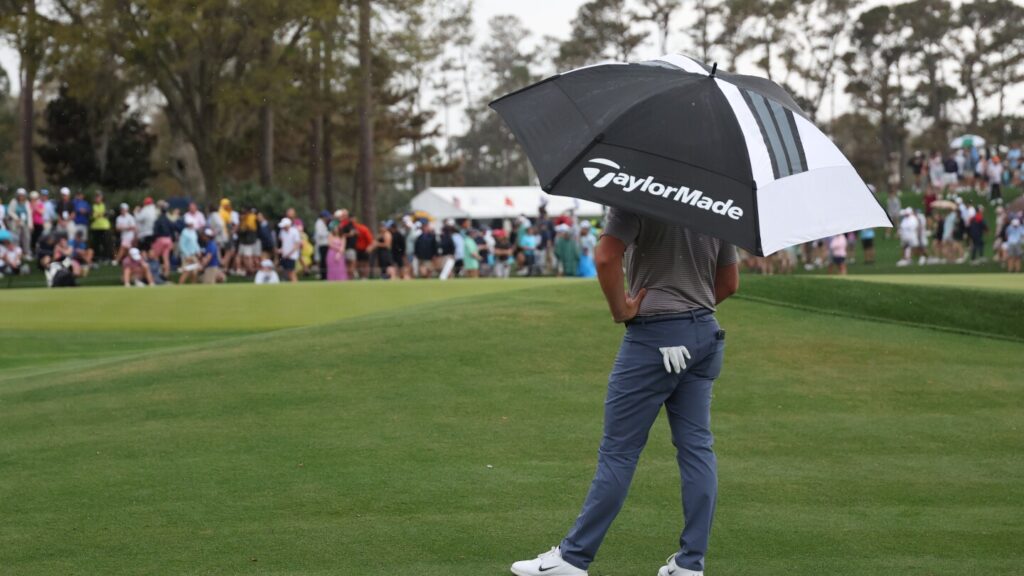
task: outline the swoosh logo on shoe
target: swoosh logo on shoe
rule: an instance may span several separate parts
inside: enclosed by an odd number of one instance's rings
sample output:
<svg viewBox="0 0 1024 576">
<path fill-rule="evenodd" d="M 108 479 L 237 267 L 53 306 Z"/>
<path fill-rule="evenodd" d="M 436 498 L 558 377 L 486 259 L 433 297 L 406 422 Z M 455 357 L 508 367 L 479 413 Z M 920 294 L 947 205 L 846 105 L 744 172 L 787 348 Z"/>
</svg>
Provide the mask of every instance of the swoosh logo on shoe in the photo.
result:
<svg viewBox="0 0 1024 576">
<path fill-rule="evenodd" d="M 541 572 L 545 572 L 553 569 L 557 567 L 558 566 L 551 566 L 546 568 L 541 564 L 537 569 Z"/>
</svg>

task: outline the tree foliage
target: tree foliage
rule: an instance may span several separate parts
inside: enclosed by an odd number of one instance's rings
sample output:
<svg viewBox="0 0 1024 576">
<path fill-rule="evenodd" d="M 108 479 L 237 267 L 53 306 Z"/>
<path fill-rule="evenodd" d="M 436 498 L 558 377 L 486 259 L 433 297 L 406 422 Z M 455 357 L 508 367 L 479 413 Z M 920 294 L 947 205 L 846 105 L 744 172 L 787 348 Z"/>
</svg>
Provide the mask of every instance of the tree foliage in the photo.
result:
<svg viewBox="0 0 1024 576">
<path fill-rule="evenodd" d="M 53 185 L 83 187 L 98 185 L 111 190 L 143 188 L 154 174 L 151 165 L 151 157 L 156 139 L 137 113 L 126 113 L 123 103 L 118 114 L 112 116 L 105 111 L 100 111 L 69 95 L 67 86 L 62 86 L 58 97 L 48 103 L 44 112 L 44 124 L 39 131 L 45 142 L 35 147 L 42 162 L 49 182 Z M 98 124 L 112 125 L 101 148 L 96 139 Z M 97 157 L 96 150 L 103 150 L 103 157 Z"/>
</svg>

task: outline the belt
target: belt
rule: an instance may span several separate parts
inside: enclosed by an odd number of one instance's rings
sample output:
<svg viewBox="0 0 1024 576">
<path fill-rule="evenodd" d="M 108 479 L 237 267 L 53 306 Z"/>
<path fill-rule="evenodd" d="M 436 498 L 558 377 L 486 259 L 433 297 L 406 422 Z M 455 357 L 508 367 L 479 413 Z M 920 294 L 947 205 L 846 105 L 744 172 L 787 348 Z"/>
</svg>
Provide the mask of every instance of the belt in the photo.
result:
<svg viewBox="0 0 1024 576">
<path fill-rule="evenodd" d="M 714 314 L 710 309 L 703 308 L 688 311 L 683 313 L 663 314 L 648 316 L 638 316 L 624 323 L 628 327 L 635 325 L 644 325 L 676 320 L 689 320 L 694 321 L 700 318 Z"/>
</svg>

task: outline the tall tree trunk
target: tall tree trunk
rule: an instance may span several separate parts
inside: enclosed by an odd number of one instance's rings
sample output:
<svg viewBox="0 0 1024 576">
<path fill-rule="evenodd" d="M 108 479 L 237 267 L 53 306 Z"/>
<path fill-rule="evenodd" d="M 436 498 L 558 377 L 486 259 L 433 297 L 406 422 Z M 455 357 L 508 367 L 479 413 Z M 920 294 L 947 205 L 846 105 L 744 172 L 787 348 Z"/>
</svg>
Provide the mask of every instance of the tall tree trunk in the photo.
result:
<svg viewBox="0 0 1024 576">
<path fill-rule="evenodd" d="M 320 122 L 322 138 L 322 144 L 321 148 L 322 156 L 323 180 L 323 207 L 332 211 L 335 207 L 333 153 L 333 133 L 331 120 L 329 114 L 324 114 L 321 118 Z"/>
<path fill-rule="evenodd" d="M 361 214 L 365 225 L 375 227 L 377 219 L 374 168 L 374 137 L 371 46 L 371 0 L 359 0 L 359 30 L 358 35 L 360 71 L 360 99 L 359 104 L 360 138 L 359 163 L 361 195 Z"/>
<path fill-rule="evenodd" d="M 197 190 L 190 190 L 189 194 L 204 204 L 210 196 L 218 194 L 220 190 L 220 175 L 219 158 L 210 143 L 208 138 L 200 136 L 193 144 L 198 165 L 202 174 L 201 188 Z"/>
<path fill-rule="evenodd" d="M 701 0 L 699 13 L 701 33 L 700 45 L 702 57 L 702 61 L 707 62 L 709 56 L 710 44 L 708 36 L 708 31 L 710 15 L 706 4 L 706 0 Z"/>
<path fill-rule="evenodd" d="M 21 126 L 22 169 L 26 187 L 33 190 L 36 186 L 34 162 L 34 90 L 38 65 L 37 57 L 36 4 L 35 0 L 27 1 L 26 38 L 20 55 L 22 71 L 21 86 Z"/>
<path fill-rule="evenodd" d="M 21 91 L 21 130 L 22 168 L 26 188 L 32 189 L 36 187 L 35 177 L 33 140 L 34 132 L 34 91 L 35 75 L 34 64 L 28 63 L 25 67 L 25 72 L 23 76 Z"/>
<path fill-rule="evenodd" d="M 333 36 L 334 30 L 327 30 L 324 36 L 324 62 L 322 78 L 322 94 L 325 106 L 321 121 L 322 133 L 323 192 L 324 196 L 324 208 L 334 210 L 336 206 L 334 197 L 335 193 L 333 154 L 333 129 L 330 112 L 334 103 L 331 85 L 331 80 L 334 76 L 333 61 L 333 51 L 334 47 Z"/>
<path fill-rule="evenodd" d="M 671 14 L 665 14 L 660 24 L 660 44 L 661 54 L 668 54 L 668 39 L 670 31 Z"/>
<path fill-rule="evenodd" d="M 309 148 L 308 153 L 308 199 L 310 208 L 316 211 L 320 208 L 319 204 L 321 195 L 321 173 L 320 169 L 321 153 L 320 145 L 323 140 L 323 132 L 322 117 L 319 115 L 310 120 Z"/>
<path fill-rule="evenodd" d="M 265 98 L 259 110 L 260 126 L 259 163 L 259 175 L 261 187 L 268 188 L 273 186 L 274 158 L 274 110 Z M 261 40 L 261 62 L 266 69 L 271 65 L 273 41 L 272 37 L 266 37 Z"/>
</svg>

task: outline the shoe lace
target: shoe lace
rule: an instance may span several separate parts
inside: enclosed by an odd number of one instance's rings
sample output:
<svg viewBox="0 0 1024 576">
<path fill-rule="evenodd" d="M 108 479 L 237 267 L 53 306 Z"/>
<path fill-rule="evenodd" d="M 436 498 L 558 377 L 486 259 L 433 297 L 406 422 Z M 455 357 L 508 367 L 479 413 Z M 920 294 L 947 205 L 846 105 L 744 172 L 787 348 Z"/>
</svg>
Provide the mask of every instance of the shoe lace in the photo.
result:
<svg viewBox="0 0 1024 576">
<path fill-rule="evenodd" d="M 537 556 L 540 559 L 544 559 L 557 557 L 560 558 L 560 552 L 558 546 L 550 548 L 552 549 Z"/>
</svg>

